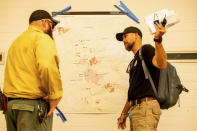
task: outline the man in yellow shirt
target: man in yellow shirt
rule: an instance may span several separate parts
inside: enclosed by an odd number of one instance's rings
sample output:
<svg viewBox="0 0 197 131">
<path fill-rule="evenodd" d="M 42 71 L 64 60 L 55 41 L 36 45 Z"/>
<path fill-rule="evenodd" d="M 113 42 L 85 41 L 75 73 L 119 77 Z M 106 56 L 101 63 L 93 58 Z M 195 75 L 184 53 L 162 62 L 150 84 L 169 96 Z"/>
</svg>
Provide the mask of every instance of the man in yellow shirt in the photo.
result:
<svg viewBox="0 0 197 131">
<path fill-rule="evenodd" d="M 3 92 L 7 98 L 7 110 L 5 113 L 6 122 L 8 131 L 28 131 L 32 130 L 39 131 L 43 130 L 46 131 L 52 131 L 52 126 L 53 112 L 62 97 L 63 92 L 59 69 L 59 59 L 53 38 L 52 34 L 53 28 L 57 25 L 59 21 L 55 20 L 51 16 L 47 11 L 41 10 L 35 10 L 31 15 L 29 19 L 29 26 L 28 30 L 23 33 L 14 41 L 9 49 L 7 57 L 4 80 L 4 87 Z"/>
</svg>

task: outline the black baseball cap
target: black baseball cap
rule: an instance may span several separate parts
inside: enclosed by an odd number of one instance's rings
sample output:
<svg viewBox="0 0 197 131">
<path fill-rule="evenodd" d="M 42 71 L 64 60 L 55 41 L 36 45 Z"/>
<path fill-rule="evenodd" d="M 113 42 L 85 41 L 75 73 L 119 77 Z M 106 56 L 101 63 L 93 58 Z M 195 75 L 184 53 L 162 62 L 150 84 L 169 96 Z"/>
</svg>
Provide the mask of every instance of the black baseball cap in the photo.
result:
<svg viewBox="0 0 197 131">
<path fill-rule="evenodd" d="M 138 33 L 138 34 L 142 39 L 142 32 L 140 31 L 141 30 L 136 27 L 130 26 L 132 27 L 129 27 L 125 28 L 123 32 L 121 33 L 117 33 L 116 35 L 116 39 L 119 41 L 123 41 L 123 35 L 129 33 Z"/>
<path fill-rule="evenodd" d="M 53 24 L 53 27 L 55 27 L 60 21 L 53 19 L 52 17 L 47 11 L 43 10 L 35 10 L 31 15 L 29 19 L 29 24 L 33 21 L 44 19 L 48 19 L 52 20 Z"/>
</svg>

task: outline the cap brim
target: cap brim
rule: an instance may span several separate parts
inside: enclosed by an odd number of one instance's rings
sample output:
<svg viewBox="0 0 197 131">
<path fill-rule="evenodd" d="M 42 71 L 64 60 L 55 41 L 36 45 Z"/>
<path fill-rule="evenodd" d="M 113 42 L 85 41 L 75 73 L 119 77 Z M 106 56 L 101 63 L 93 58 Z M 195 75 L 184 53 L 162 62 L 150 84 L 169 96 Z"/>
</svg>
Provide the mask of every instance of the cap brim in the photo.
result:
<svg viewBox="0 0 197 131">
<path fill-rule="evenodd" d="M 125 33 L 117 33 L 116 35 L 116 39 L 119 41 L 123 41 L 123 34 Z"/>
<path fill-rule="evenodd" d="M 61 22 L 57 20 L 52 18 L 51 20 L 53 21 L 53 25 L 55 26 L 59 23 Z"/>
</svg>

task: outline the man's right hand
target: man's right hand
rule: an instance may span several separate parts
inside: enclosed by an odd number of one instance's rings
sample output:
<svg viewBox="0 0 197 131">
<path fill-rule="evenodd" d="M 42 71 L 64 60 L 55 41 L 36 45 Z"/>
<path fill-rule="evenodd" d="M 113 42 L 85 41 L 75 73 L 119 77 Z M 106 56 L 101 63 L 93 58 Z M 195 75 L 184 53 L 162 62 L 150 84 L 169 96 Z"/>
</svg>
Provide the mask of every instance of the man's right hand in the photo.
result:
<svg viewBox="0 0 197 131">
<path fill-rule="evenodd" d="M 49 102 L 50 108 L 48 113 L 47 116 L 48 117 L 52 114 L 59 102 L 60 102 L 61 98 L 53 99 L 49 99 L 48 97 L 44 97 L 43 99 L 48 102 Z"/>
<path fill-rule="evenodd" d="M 125 114 L 121 114 L 120 119 L 118 121 L 118 128 L 121 129 L 125 129 L 126 127 L 126 123 L 127 115 Z"/>
</svg>

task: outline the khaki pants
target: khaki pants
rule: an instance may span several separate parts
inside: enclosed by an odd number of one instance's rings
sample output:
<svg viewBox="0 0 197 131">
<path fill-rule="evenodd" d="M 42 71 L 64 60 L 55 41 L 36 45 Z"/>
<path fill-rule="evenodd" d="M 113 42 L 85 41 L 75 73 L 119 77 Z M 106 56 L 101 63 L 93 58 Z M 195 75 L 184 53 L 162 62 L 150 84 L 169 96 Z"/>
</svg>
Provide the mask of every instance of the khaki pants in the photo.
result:
<svg viewBox="0 0 197 131">
<path fill-rule="evenodd" d="M 157 131 L 157 128 L 161 113 L 160 107 L 158 102 L 156 101 L 158 100 L 152 100 L 148 101 L 145 101 L 140 104 L 135 105 L 131 107 L 130 112 L 130 131 Z"/>
<path fill-rule="evenodd" d="M 47 111 L 45 110 L 47 107 L 47 103 L 41 100 L 23 100 L 19 99 L 21 100 L 12 100 L 7 103 L 7 110 L 5 114 L 7 129 L 7 131 L 52 131 L 52 127 L 53 115 L 47 118 L 46 117 L 44 118 L 42 123 L 40 125 L 38 114 L 38 106 L 40 102 L 42 105 L 42 109 L 45 116 L 47 113 Z"/>
</svg>

